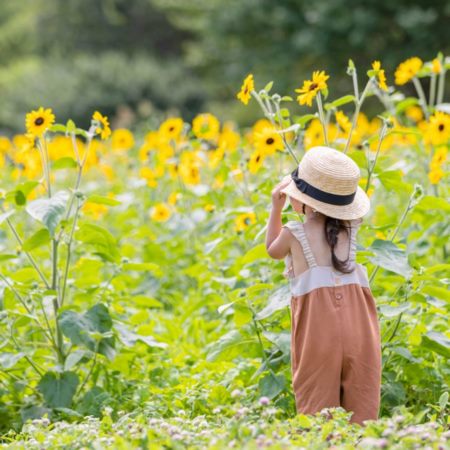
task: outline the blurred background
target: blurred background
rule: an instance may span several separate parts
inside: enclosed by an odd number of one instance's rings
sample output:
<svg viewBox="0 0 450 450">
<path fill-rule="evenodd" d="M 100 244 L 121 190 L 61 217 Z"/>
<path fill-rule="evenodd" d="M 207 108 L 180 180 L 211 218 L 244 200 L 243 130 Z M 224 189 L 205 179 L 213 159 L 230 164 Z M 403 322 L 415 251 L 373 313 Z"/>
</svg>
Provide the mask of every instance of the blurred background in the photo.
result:
<svg viewBox="0 0 450 450">
<path fill-rule="evenodd" d="M 448 55 L 450 44 L 450 1 L 444 0 L 244 0 L 0 0 L 0 133 L 23 132 L 25 113 L 39 106 L 52 107 L 59 123 L 71 117 L 79 126 L 87 126 L 93 111 L 98 110 L 110 117 L 113 125 L 131 127 L 137 124 L 155 125 L 169 114 L 178 114 L 188 121 L 199 112 L 210 111 L 223 120 L 232 119 L 245 126 L 262 115 L 253 101 L 246 108 L 235 97 L 243 79 L 250 72 L 254 73 L 257 90 L 271 80 L 275 80 L 275 91 L 291 96 L 313 70 L 325 70 L 331 75 L 329 82 L 332 99 L 351 91 L 351 80 L 346 74 L 347 59 L 353 58 L 362 80 L 373 59 L 380 59 L 386 71 L 389 84 L 393 84 L 393 71 L 401 61 L 414 55 L 430 61 L 440 50 Z"/>
</svg>

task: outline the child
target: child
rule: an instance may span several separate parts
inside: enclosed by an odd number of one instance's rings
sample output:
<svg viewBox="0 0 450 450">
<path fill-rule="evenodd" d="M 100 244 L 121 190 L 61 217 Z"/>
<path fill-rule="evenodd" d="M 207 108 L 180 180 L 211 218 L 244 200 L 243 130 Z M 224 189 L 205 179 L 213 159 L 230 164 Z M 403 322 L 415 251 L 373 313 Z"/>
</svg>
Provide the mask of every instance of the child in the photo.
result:
<svg viewBox="0 0 450 450">
<path fill-rule="evenodd" d="M 363 425 L 363 420 L 378 419 L 380 400 L 381 370 L 381 349 L 379 325 L 375 301 L 370 290 L 366 267 L 355 262 L 356 234 L 362 218 L 370 210 L 370 199 L 358 185 L 361 171 L 353 160 L 341 152 L 328 147 L 314 147 L 307 151 L 297 169 L 272 190 L 272 206 L 266 237 L 266 247 L 269 255 L 276 259 L 285 258 L 287 268 L 285 275 L 290 279 L 291 299 L 291 356 L 292 384 L 298 413 L 313 414 L 323 408 L 340 406 L 353 413 L 349 421 Z M 306 222 L 290 221 L 282 226 L 281 214 L 287 195 L 294 210 L 305 215 Z"/>
</svg>

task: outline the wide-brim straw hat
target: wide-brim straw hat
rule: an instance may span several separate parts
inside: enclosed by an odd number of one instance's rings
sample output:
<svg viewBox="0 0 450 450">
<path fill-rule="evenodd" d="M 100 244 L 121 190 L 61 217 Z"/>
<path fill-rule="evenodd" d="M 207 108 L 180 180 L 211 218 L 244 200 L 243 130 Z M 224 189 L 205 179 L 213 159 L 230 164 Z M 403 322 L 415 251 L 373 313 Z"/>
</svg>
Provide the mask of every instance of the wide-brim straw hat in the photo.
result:
<svg viewBox="0 0 450 450">
<path fill-rule="evenodd" d="M 361 187 L 359 187 L 360 169 L 353 160 L 342 152 L 326 146 L 318 146 L 310 149 L 306 152 L 299 165 L 291 174 L 291 182 L 279 191 L 297 200 L 330 217 L 345 220 L 357 219 L 367 214 L 370 209 L 370 199 Z"/>
</svg>

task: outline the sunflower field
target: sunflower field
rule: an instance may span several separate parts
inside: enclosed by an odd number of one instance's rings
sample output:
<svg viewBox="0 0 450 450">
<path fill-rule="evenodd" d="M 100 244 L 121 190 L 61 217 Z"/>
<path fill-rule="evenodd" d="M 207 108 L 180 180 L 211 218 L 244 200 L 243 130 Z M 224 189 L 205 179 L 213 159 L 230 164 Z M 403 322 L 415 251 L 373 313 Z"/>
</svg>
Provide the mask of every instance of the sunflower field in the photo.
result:
<svg viewBox="0 0 450 450">
<path fill-rule="evenodd" d="M 450 332 L 448 158 L 450 139 L 450 103 L 445 102 L 445 78 L 450 60 L 440 53 L 432 62 L 413 57 L 397 65 L 392 86 L 378 60 L 369 68 L 357 68 L 350 59 L 347 70 L 353 89 L 347 96 L 332 98 L 333 78 L 324 70 L 317 70 L 292 93 L 276 93 L 276 83 L 261 84 L 253 74 L 246 75 L 235 102 L 257 102 L 262 115 L 251 128 L 241 129 L 232 120 L 220 122 L 213 112 L 200 113 L 189 124 L 180 117 L 169 117 L 153 129 L 111 129 L 109 119 L 99 111 L 93 111 L 90 128 L 81 129 L 71 120 L 61 124 L 48 104 L 25 113 L 23 134 L 0 137 L 1 190 L 0 233 L 0 449 L 69 448 L 91 449 L 271 448 L 395 448 L 449 449 Z M 361 167 L 360 185 L 371 198 L 372 207 L 359 232 L 357 261 L 366 265 L 380 320 L 383 368 L 380 418 L 363 426 L 349 423 L 351 412 L 329 407 L 314 415 L 296 414 L 291 382 L 289 285 L 283 275 L 283 262 L 269 259 L 264 242 L 272 187 L 291 171 L 311 147 L 326 144 L 346 153 Z M 286 202 L 282 220 L 302 220 Z"/>
</svg>

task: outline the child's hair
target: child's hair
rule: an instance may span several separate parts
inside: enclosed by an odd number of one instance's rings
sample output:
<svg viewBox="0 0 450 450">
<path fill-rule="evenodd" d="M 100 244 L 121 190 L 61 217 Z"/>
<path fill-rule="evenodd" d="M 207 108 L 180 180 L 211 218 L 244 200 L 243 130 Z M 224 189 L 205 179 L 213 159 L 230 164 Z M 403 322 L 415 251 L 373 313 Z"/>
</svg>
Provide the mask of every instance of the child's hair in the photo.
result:
<svg viewBox="0 0 450 450">
<path fill-rule="evenodd" d="M 343 273 L 350 273 L 354 269 L 349 267 L 349 257 L 343 261 L 337 258 L 334 252 L 334 249 L 337 243 L 340 230 L 345 230 L 349 236 L 348 227 L 343 220 L 338 219 L 326 216 L 324 228 L 325 236 L 327 241 L 330 246 L 331 250 L 332 262 L 334 268 L 339 271 Z"/>
<path fill-rule="evenodd" d="M 334 249 L 337 243 L 338 239 L 338 235 L 340 230 L 346 230 L 347 236 L 349 235 L 348 228 L 349 228 L 345 223 L 346 221 L 334 218 L 328 216 L 324 216 L 326 217 L 324 228 L 325 236 L 327 241 L 331 248 L 332 264 L 335 269 L 343 273 L 351 273 L 354 269 L 349 267 L 349 257 L 343 261 L 337 258 L 334 252 Z M 303 202 L 302 209 L 303 214 L 305 214 L 305 205 Z"/>
</svg>

